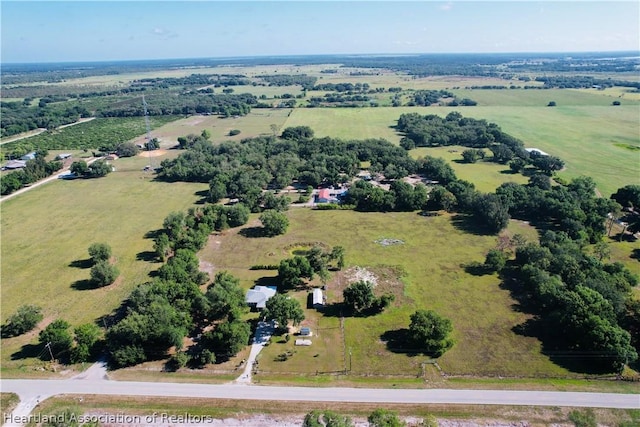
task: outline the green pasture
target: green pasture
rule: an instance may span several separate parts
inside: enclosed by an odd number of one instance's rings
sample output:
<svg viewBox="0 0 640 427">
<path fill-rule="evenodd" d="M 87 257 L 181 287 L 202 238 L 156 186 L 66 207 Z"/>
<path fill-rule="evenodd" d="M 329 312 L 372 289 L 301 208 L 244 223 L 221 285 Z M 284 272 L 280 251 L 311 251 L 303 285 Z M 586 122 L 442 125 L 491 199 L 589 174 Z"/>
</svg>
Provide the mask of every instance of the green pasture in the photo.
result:
<svg viewBox="0 0 640 427">
<path fill-rule="evenodd" d="M 247 233 L 230 230 L 215 236 L 200 254 L 203 261 L 212 264 L 214 271 L 226 270 L 239 277 L 245 289 L 257 284 L 277 284 L 275 271 L 249 271 L 246 267 L 256 264 L 277 264 L 282 259 L 290 256 L 291 246 L 320 242 L 328 246 L 341 245 L 345 247 L 347 266 L 368 267 L 374 271 L 382 266 L 393 267 L 402 272 L 396 279 L 400 298 L 383 314 L 370 317 L 345 317 L 344 348 L 341 333 L 334 329 L 337 323 L 335 308 L 329 307 L 327 318 L 313 310 L 306 310 L 309 325 L 320 330 L 320 335 L 311 347 L 292 347 L 292 341 L 282 344 L 277 338 L 260 356 L 260 370 L 268 376 L 297 372 L 312 376 L 317 371 L 339 371 L 345 369 L 343 355 L 352 352 L 352 374 L 414 376 L 420 374 L 427 357 L 408 355 L 396 348 L 388 349 L 383 334 L 408 327 L 410 314 L 419 308 L 431 308 L 453 320 L 456 345 L 438 361 L 443 370 L 450 374 L 499 375 L 563 375 L 568 373 L 540 354 L 540 343 L 535 338 L 519 336 L 511 329 L 526 320 L 527 316 L 512 309 L 513 300 L 507 290 L 500 288 L 496 275 L 473 276 L 465 272 L 461 265 L 474 261 L 483 261 L 486 252 L 496 245 L 496 237 L 466 233 L 463 219 L 446 215 L 435 217 L 423 217 L 413 213 L 359 213 L 351 211 L 314 211 L 303 208 L 293 208 L 287 214 L 292 224 L 285 235 L 271 238 L 246 237 Z M 341 301 L 335 287 L 344 286 L 344 277 L 335 273 L 326 286 L 331 301 Z M 522 222 L 513 222 L 506 233 L 522 233 L 535 240 L 536 231 Z M 383 247 L 374 241 L 384 237 L 403 240 L 403 245 Z M 275 361 L 276 356 L 288 350 L 296 351 L 286 362 Z M 302 302 L 306 301 L 307 290 L 291 293 Z M 331 336 L 332 349 L 328 350 L 324 336 Z M 255 220 L 248 227 L 260 226 Z M 316 279 L 314 285 L 322 284 Z"/>
<path fill-rule="evenodd" d="M 170 211 L 185 210 L 200 198 L 195 192 L 206 189 L 206 185 L 197 184 L 152 182 L 149 174 L 140 170 L 146 159 L 132 158 L 113 162 L 116 171 L 104 178 L 90 180 L 58 181 L 41 186 L 2 203 L 1 290 L 2 323 L 21 304 L 35 304 L 44 308 L 45 324 L 60 316 L 74 325 L 94 321 L 119 306 L 135 285 L 149 279 L 148 273 L 161 265 L 148 261 L 154 242 L 145 236 L 147 232 L 161 228 L 163 220 Z M 85 289 L 90 269 L 72 265 L 89 258 L 87 248 L 92 242 L 105 242 L 111 246 L 121 275 L 114 285 L 98 289 Z M 13 359 L 12 355 L 26 346 L 26 354 L 39 353 L 40 349 L 29 347 L 37 342 L 37 330 L 24 336 L 3 340 L 0 348 L 3 375 L 25 374 L 38 363 L 33 359 Z"/>
<path fill-rule="evenodd" d="M 285 127 L 306 125 L 314 129 L 316 136 L 329 136 L 346 139 L 384 138 L 397 144 L 401 137 L 393 128 L 401 114 L 415 112 L 422 115 L 433 114 L 444 116 L 452 111 L 458 111 L 467 116 L 496 123 L 506 132 L 522 140 L 526 147 L 534 147 L 561 158 L 566 162 L 566 169 L 559 175 L 568 179 L 583 175 L 593 176 L 601 193 L 608 196 L 622 186 L 640 182 L 640 151 L 631 149 L 640 145 L 640 104 L 613 106 L 607 105 L 585 105 L 546 107 L 491 106 L 461 107 L 388 107 L 353 109 L 328 108 L 324 109 L 295 109 L 285 123 Z M 538 91 L 523 91 L 523 95 L 538 94 Z M 602 98 L 596 95 L 588 95 L 598 100 Z"/>
<path fill-rule="evenodd" d="M 616 100 L 621 100 L 616 96 L 605 96 L 605 92 L 594 89 L 585 89 L 581 90 L 567 89 L 503 89 L 499 90 L 471 89 L 461 89 L 451 90 L 459 98 L 468 98 L 477 102 L 479 107 L 490 106 L 538 107 L 553 108 L 572 106 L 612 106 L 612 102 Z M 623 100 L 630 105 L 640 105 L 639 101 L 630 100 Z M 550 101 L 556 101 L 556 107 L 547 107 Z"/>
<path fill-rule="evenodd" d="M 506 182 L 514 182 L 520 184 L 527 184 L 528 178 L 521 174 L 516 174 L 512 173 L 508 166 L 488 161 L 491 156 L 491 152 L 485 149 L 487 161 L 480 160 L 473 164 L 463 162 L 461 154 L 467 148 L 460 146 L 450 146 L 430 148 L 422 147 L 411 150 L 410 155 L 415 158 L 427 156 L 440 157 L 448 161 L 454 170 L 458 178 L 469 181 L 474 183 L 477 189 L 484 192 L 494 192 L 497 187 Z"/>
</svg>

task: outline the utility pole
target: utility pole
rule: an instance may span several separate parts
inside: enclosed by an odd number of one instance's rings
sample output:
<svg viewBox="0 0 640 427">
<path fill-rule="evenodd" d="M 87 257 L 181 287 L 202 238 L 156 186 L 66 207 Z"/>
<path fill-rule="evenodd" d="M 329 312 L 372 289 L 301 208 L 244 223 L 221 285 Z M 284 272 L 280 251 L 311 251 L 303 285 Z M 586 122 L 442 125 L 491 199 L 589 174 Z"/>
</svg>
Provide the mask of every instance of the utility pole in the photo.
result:
<svg viewBox="0 0 640 427">
<path fill-rule="evenodd" d="M 55 361 L 54 360 L 54 357 L 52 353 L 51 347 L 51 343 L 49 341 L 45 346 L 49 351 L 51 358 L 51 362 Z"/>
<path fill-rule="evenodd" d="M 352 369 L 352 352 L 350 348 L 349 349 L 349 373 L 351 373 Z"/>
</svg>

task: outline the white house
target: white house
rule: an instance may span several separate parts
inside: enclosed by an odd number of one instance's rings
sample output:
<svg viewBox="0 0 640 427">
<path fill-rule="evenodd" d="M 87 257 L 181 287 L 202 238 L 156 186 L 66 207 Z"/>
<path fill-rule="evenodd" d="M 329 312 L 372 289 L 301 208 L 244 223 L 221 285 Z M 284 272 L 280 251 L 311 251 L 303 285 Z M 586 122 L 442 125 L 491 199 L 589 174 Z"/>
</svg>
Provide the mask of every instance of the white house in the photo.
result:
<svg viewBox="0 0 640 427">
<path fill-rule="evenodd" d="M 274 296 L 276 293 L 276 287 L 256 286 L 252 289 L 248 290 L 245 301 L 251 308 L 255 308 L 259 310 L 264 309 L 266 305 L 267 300 Z"/>
</svg>

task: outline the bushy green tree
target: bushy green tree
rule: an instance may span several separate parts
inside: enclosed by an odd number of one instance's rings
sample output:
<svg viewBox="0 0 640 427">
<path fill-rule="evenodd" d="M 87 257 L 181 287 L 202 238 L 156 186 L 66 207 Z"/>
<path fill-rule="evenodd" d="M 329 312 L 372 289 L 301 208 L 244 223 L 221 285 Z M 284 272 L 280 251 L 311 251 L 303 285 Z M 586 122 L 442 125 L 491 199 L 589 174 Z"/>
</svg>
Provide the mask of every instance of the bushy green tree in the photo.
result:
<svg viewBox="0 0 640 427">
<path fill-rule="evenodd" d="M 89 246 L 88 251 L 89 255 L 91 258 L 94 264 L 103 261 L 108 261 L 112 254 L 111 248 L 108 244 L 104 243 L 94 243 Z"/>
<path fill-rule="evenodd" d="M 73 348 L 71 352 L 71 361 L 75 363 L 88 361 L 94 352 L 96 343 L 98 342 L 101 332 L 99 327 L 92 323 L 87 323 L 79 326 L 74 329 L 74 333 L 76 345 Z"/>
<path fill-rule="evenodd" d="M 343 294 L 344 304 L 352 310 L 356 312 L 361 312 L 371 308 L 375 300 L 375 296 L 373 292 L 373 285 L 367 281 L 359 281 L 350 285 L 344 289 Z"/>
<path fill-rule="evenodd" d="M 216 356 L 225 357 L 233 357 L 241 350 L 248 345 L 251 334 L 251 328 L 248 323 L 240 320 L 224 321 L 217 325 L 214 330 L 207 332 L 203 335 L 203 343 L 209 348 L 213 350 Z"/>
<path fill-rule="evenodd" d="M 282 234 L 286 232 L 289 225 L 289 220 L 285 215 L 278 212 L 274 210 L 267 210 L 259 218 L 263 225 L 263 229 L 266 236 L 274 236 Z"/>
<path fill-rule="evenodd" d="M 297 300 L 278 293 L 269 299 L 266 303 L 266 308 L 264 316 L 268 320 L 275 320 L 279 324 L 281 328 L 285 328 L 290 320 L 296 326 L 305 319 L 304 312 L 300 304 Z"/>
<path fill-rule="evenodd" d="M 306 414 L 302 426 L 305 427 L 353 427 L 354 425 L 350 417 L 343 415 L 337 413 L 329 410 L 323 411 L 314 410 Z"/>
<path fill-rule="evenodd" d="M 131 157 L 136 156 L 139 152 L 140 151 L 138 147 L 134 144 L 130 142 L 126 142 L 119 144 L 116 148 L 116 154 L 120 157 Z"/>
<path fill-rule="evenodd" d="M 113 283 L 117 278 L 119 274 L 119 270 L 116 266 L 112 265 L 107 261 L 99 261 L 92 267 L 90 272 L 91 280 L 94 285 L 98 287 L 102 287 L 107 286 Z"/>
<path fill-rule="evenodd" d="M 217 273 L 213 283 L 209 285 L 205 295 L 210 304 L 209 319 L 216 320 L 224 318 L 230 315 L 233 317 L 239 317 L 239 313 L 243 312 L 246 306 L 244 300 L 244 292 L 240 285 L 240 280 L 225 271 Z"/>
<path fill-rule="evenodd" d="M 450 348 L 453 346 L 453 341 L 449 336 L 453 329 L 452 325 L 450 320 L 439 315 L 431 310 L 418 310 L 410 316 L 409 334 L 410 344 L 415 348 L 420 350 L 424 353 L 435 357 L 439 357 Z"/>
<path fill-rule="evenodd" d="M 406 423 L 400 419 L 397 412 L 384 409 L 377 409 L 368 416 L 367 420 L 369 423 L 369 427 L 402 427 L 406 426 Z"/>
<path fill-rule="evenodd" d="M 48 345 L 54 357 L 59 357 L 70 350 L 74 339 L 69 331 L 70 324 L 62 319 L 56 319 L 40 332 L 39 337 L 40 343 L 46 346 Z M 43 358 L 49 358 L 50 354 L 48 351 L 42 353 Z"/>
<path fill-rule="evenodd" d="M 507 258 L 506 254 L 502 251 L 497 249 L 491 249 L 487 254 L 485 259 L 484 266 L 490 271 L 500 271 L 506 264 Z"/>
<path fill-rule="evenodd" d="M 2 327 L 2 337 L 14 337 L 25 333 L 33 329 L 43 318 L 42 310 L 39 306 L 33 305 L 23 305 L 17 308 L 16 313 L 10 316 Z"/>
<path fill-rule="evenodd" d="M 302 278 L 313 279 L 314 271 L 306 257 L 294 256 L 295 257 L 282 260 L 278 267 L 278 275 L 284 289 L 289 289 L 297 287 L 303 283 Z"/>
</svg>

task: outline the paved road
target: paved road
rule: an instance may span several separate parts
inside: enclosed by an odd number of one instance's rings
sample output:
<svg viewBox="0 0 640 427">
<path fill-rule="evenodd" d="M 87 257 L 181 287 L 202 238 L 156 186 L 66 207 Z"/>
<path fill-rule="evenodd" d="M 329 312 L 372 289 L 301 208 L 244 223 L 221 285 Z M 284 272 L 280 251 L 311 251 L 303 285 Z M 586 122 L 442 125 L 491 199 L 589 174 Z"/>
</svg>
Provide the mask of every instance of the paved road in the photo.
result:
<svg viewBox="0 0 640 427">
<path fill-rule="evenodd" d="M 259 400 L 347 402 L 424 404 L 428 403 L 451 404 L 484 404 L 507 405 L 588 407 L 640 409 L 640 394 L 627 394 L 572 392 L 494 390 L 407 389 L 326 388 L 304 387 L 250 386 L 235 384 L 202 384 L 112 381 L 89 379 L 51 380 L 31 380 L 5 379 L 0 381 L 1 392 L 15 392 L 23 398 L 38 396 L 42 399 L 59 394 L 84 394 L 165 397 L 191 397 Z"/>
</svg>

